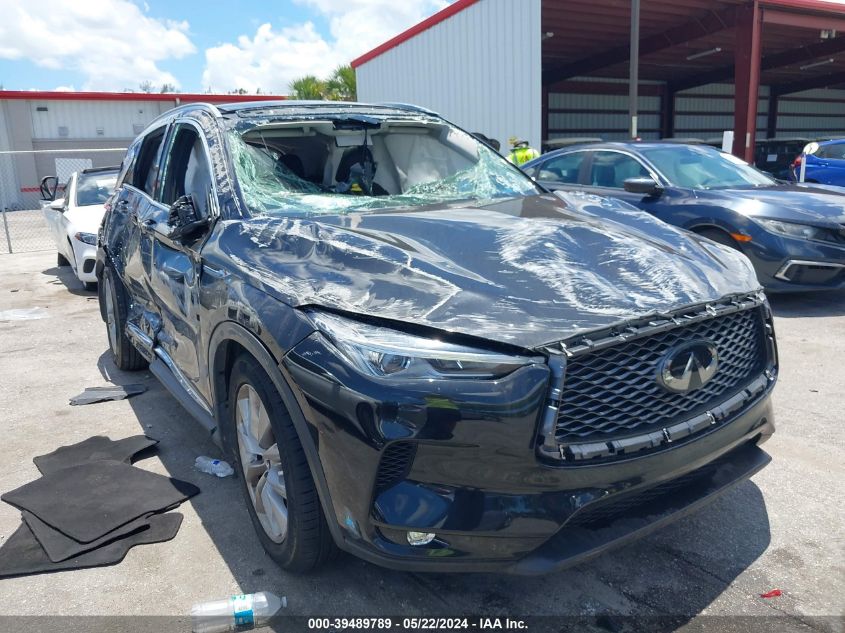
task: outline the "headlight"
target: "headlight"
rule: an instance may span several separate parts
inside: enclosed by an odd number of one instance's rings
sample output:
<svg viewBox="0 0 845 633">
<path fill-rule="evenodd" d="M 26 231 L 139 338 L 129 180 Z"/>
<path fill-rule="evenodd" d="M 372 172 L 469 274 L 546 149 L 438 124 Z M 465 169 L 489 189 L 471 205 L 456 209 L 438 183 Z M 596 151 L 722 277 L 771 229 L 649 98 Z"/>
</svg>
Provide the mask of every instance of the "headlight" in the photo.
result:
<svg viewBox="0 0 845 633">
<path fill-rule="evenodd" d="M 808 225 L 769 219 L 755 218 L 764 228 L 772 232 L 787 236 L 810 240 L 834 242 L 838 241 L 836 232 L 828 229 Z"/>
<path fill-rule="evenodd" d="M 74 235 L 75 239 L 89 245 L 97 245 L 97 234 L 79 232 Z"/>
<path fill-rule="evenodd" d="M 517 356 L 457 345 L 431 338 L 415 336 L 391 329 L 362 323 L 322 312 L 312 312 L 308 314 L 320 332 L 326 336 L 357 369 L 368 374 L 380 377 L 460 379 L 494 379 L 508 374 L 523 366 L 544 361 L 542 357 Z"/>
</svg>

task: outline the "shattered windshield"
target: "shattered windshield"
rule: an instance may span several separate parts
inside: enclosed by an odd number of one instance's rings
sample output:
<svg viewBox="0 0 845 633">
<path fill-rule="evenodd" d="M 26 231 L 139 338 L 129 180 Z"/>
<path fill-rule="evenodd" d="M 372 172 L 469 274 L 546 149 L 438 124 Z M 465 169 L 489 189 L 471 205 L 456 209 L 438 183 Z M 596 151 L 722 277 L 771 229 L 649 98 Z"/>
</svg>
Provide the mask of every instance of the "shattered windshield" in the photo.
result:
<svg viewBox="0 0 845 633">
<path fill-rule="evenodd" d="M 482 204 L 498 199 L 540 193 L 534 183 L 495 152 L 465 133 L 441 121 L 368 119 L 357 122 L 349 119 L 267 123 L 229 132 L 229 143 L 238 181 L 246 204 L 253 214 L 309 216 L 460 202 L 471 205 Z"/>
</svg>

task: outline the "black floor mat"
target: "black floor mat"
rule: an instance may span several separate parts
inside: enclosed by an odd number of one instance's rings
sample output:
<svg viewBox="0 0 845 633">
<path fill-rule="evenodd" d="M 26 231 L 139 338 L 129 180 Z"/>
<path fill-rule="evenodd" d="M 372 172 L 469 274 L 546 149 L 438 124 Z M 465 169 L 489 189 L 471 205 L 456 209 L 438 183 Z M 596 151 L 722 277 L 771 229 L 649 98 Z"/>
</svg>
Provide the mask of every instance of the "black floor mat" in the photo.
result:
<svg viewBox="0 0 845 633">
<path fill-rule="evenodd" d="M 14 576 L 111 565 L 121 563 L 131 546 L 169 541 L 177 534 L 183 518 L 178 512 L 149 516 L 149 527 L 117 540 L 91 551 L 58 563 L 50 561 L 43 549 L 26 524 L 22 524 L 0 549 L 0 577 Z"/>
<path fill-rule="evenodd" d="M 199 493 L 199 488 L 187 482 L 169 478 L 119 462 L 103 461 L 84 464 L 56 471 L 3 495 L 0 499 L 22 510 L 29 511 L 45 523 L 80 543 L 89 543 L 138 517 L 170 507 Z"/>
<path fill-rule="evenodd" d="M 50 560 L 54 562 L 59 562 L 79 555 L 134 532 L 147 527 L 149 515 L 144 515 L 125 524 L 89 543 L 80 543 L 48 525 L 29 512 L 23 511 L 22 518 L 42 547 Z"/>
<path fill-rule="evenodd" d="M 71 406 L 90 404 L 107 401 L 120 400 L 143 393 L 147 391 L 147 387 L 142 384 L 130 384 L 128 385 L 112 385 L 100 387 L 87 388 L 80 394 L 71 398 L 69 402 Z"/>
<path fill-rule="evenodd" d="M 45 475 L 55 471 L 89 462 L 110 460 L 129 463 L 136 454 L 157 444 L 158 440 L 152 439 L 142 435 L 138 435 L 114 441 L 104 436 L 95 436 L 73 445 L 63 446 L 48 454 L 36 457 L 32 460 L 40 472 Z"/>
</svg>

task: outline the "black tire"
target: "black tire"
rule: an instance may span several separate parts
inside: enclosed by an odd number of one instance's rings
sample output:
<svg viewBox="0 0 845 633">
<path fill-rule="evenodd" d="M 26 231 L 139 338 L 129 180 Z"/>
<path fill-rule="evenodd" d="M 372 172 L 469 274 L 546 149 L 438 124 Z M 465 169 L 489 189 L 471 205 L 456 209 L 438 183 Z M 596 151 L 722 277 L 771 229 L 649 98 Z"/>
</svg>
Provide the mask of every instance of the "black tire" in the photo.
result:
<svg viewBox="0 0 845 633">
<path fill-rule="evenodd" d="M 741 252 L 742 250 L 737 242 L 726 232 L 720 229 L 707 227 L 709 228 L 695 229 L 696 233 L 713 241 Z"/>
<path fill-rule="evenodd" d="M 304 572 L 314 570 L 333 558 L 337 552 L 302 445 L 288 411 L 269 376 L 252 356 L 243 354 L 234 361 L 229 380 L 228 427 L 224 433 L 226 447 L 236 460 L 238 477 L 241 482 L 242 491 L 252 522 L 264 549 L 274 561 L 287 571 Z M 252 387 L 267 412 L 274 441 L 278 445 L 279 462 L 286 490 L 287 530 L 279 542 L 272 539 L 262 524 L 251 496 L 239 448 L 238 429 L 237 394 L 246 386 Z"/>
<path fill-rule="evenodd" d="M 137 371 L 147 367 L 148 363 L 141 353 L 135 348 L 125 333 L 125 328 L 128 311 L 128 297 L 122 282 L 110 266 L 106 266 L 103 271 L 103 289 L 98 294 L 102 303 L 101 312 L 105 316 L 109 345 L 116 365 L 119 369 L 129 371 Z M 114 321 L 110 321 L 113 316 Z"/>
<path fill-rule="evenodd" d="M 70 266 L 70 262 L 67 259 L 67 258 L 60 253 L 58 253 L 57 256 L 57 266 L 59 267 L 63 267 Z"/>
</svg>

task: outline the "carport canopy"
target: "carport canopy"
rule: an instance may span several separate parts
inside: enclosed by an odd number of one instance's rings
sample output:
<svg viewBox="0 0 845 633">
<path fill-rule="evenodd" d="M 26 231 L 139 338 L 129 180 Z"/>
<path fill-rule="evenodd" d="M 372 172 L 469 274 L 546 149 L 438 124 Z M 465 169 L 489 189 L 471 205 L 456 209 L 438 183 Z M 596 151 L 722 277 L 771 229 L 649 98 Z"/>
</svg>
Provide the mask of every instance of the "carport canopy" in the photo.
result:
<svg viewBox="0 0 845 633">
<path fill-rule="evenodd" d="M 783 95 L 818 88 L 845 88 L 845 4 L 824 0 L 643 0 L 641 8 L 639 80 L 664 82 L 665 86 L 661 117 L 665 137 L 673 130 L 674 96 L 677 92 L 714 83 L 735 83 L 734 154 L 752 162 L 754 155 L 759 86 L 770 86 L 767 130 L 772 137 L 777 126 L 777 101 Z M 560 83 L 577 77 L 626 79 L 629 72 L 631 0 L 542 0 L 542 78 L 544 95 Z M 548 99 L 543 99 L 544 110 L 548 108 Z"/>
</svg>

